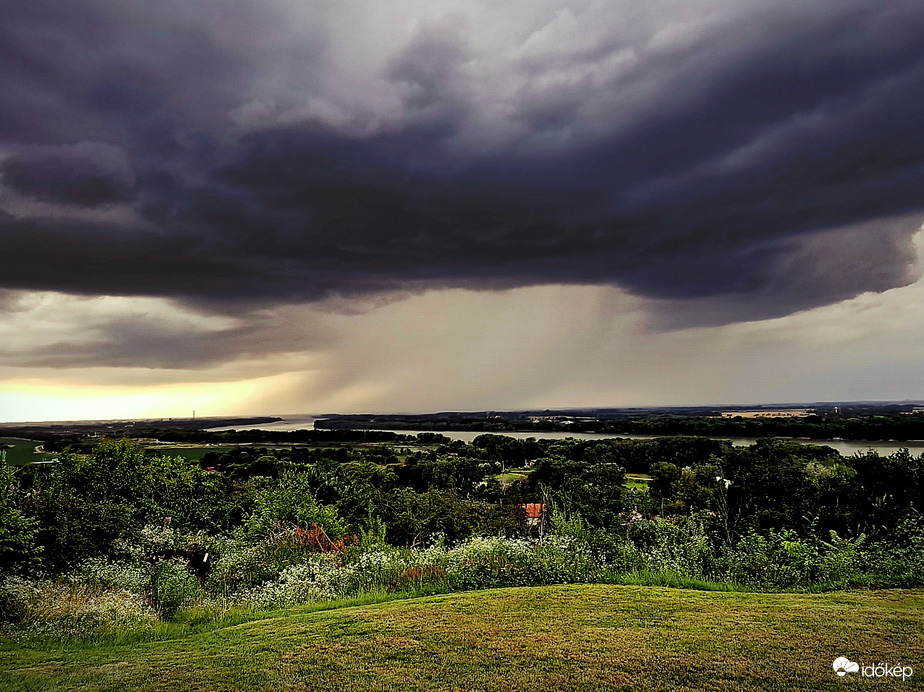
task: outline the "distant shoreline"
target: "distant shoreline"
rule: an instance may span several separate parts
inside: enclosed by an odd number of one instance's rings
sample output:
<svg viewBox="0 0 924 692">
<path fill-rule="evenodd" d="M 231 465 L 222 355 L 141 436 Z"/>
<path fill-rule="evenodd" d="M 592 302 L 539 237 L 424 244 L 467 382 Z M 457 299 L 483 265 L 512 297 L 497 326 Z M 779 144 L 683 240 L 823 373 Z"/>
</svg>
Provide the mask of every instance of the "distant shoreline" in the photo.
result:
<svg viewBox="0 0 924 692">
<path fill-rule="evenodd" d="M 24 430 L 34 435 L 36 431 L 58 434 L 123 434 L 132 432 L 162 429 L 171 430 L 201 430 L 207 427 L 240 426 L 257 425 L 282 421 L 280 416 L 257 416 L 247 417 L 236 416 L 228 417 L 172 418 L 105 420 L 62 421 L 0 423 L 0 435 L 15 437 L 15 432 Z"/>
</svg>

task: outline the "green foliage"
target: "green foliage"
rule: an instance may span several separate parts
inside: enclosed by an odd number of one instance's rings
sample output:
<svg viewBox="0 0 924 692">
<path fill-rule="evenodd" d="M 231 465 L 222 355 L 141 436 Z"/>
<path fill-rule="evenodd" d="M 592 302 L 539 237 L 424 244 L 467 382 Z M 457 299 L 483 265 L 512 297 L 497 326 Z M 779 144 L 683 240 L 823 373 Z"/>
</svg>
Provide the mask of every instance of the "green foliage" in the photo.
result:
<svg viewBox="0 0 924 692">
<path fill-rule="evenodd" d="M 21 507 L 22 499 L 16 481 L 17 470 L 10 466 L 0 465 L 0 574 L 25 571 L 37 563 L 41 548 L 37 541 L 38 533 L 38 523 L 36 519 L 25 514 Z"/>
<path fill-rule="evenodd" d="M 649 491 L 654 499 L 659 501 L 670 500 L 675 496 L 682 475 L 681 469 L 672 463 L 664 462 L 657 462 L 651 466 L 649 473 L 652 477 L 652 481 L 649 485 Z"/>
<path fill-rule="evenodd" d="M 311 474 L 294 471 L 285 471 L 278 480 L 255 493 L 253 510 L 247 520 L 247 530 L 250 536 L 257 537 L 267 535 L 276 527 L 289 523 L 306 529 L 313 524 L 321 526 L 332 539 L 338 538 L 346 533 L 346 529 L 335 508 L 328 505 L 322 505 L 314 498 L 313 487 L 314 479 Z"/>
<path fill-rule="evenodd" d="M 803 540 L 792 530 L 777 531 L 771 530 L 766 536 L 752 532 L 742 538 L 731 553 L 730 571 L 729 576 L 733 581 L 755 584 L 764 587 L 788 588 L 808 586 L 811 582 L 812 571 L 819 558 L 817 548 L 809 542 Z"/>
<path fill-rule="evenodd" d="M 156 616 L 187 622 L 217 622 L 235 609 L 250 612 L 387 592 L 426 593 L 462 589 L 588 581 L 659 584 L 690 587 L 812 590 L 855 586 L 919 586 L 924 584 L 924 530 L 918 510 L 921 461 L 903 452 L 884 457 L 871 453 L 844 460 L 830 450 L 768 440 L 743 450 L 711 441 L 534 441 L 527 446 L 490 435 L 476 447 L 456 445 L 394 455 L 383 449 L 262 450 L 251 447 L 221 456 L 225 471 L 208 474 L 186 460 L 145 454 L 129 441 L 103 441 L 90 455 L 63 454 L 61 465 L 0 473 L 0 551 L 6 568 L 37 576 L 35 555 L 56 581 L 6 579 L 0 587 L 0 615 L 22 631 L 70 634 L 121 630 L 119 611 L 141 624 Z M 543 452 L 533 471 L 519 470 L 516 479 L 489 489 L 482 476 L 492 479 L 503 463 Z M 626 491 L 624 467 L 642 465 L 653 474 L 649 488 Z M 524 503 L 544 502 L 550 511 L 542 532 L 525 522 Z M 38 605 L 34 598 L 63 599 L 67 603 Z"/>
<path fill-rule="evenodd" d="M 61 486 L 51 488 L 30 499 L 30 509 L 39 524 L 38 542 L 42 545 L 42 563 L 45 568 L 53 572 L 70 568 L 90 557 L 108 554 L 114 542 L 131 534 L 136 525 L 136 510 L 130 505 L 104 500 L 94 500 L 83 497 L 73 490 Z"/>
<path fill-rule="evenodd" d="M 387 533 L 387 524 L 379 517 L 374 515 L 370 512 L 365 525 L 360 531 L 359 538 L 359 551 L 363 553 L 374 550 L 380 550 L 387 547 L 386 537 Z"/>
<path fill-rule="evenodd" d="M 576 512 L 593 525 L 603 527 L 612 527 L 618 524 L 620 513 L 624 510 L 625 471 L 622 467 L 609 461 L 595 461 L 602 453 L 594 447 L 589 454 L 593 460 L 576 462 L 558 457 L 548 457 L 538 461 L 529 481 L 536 488 L 546 488 L 546 495 L 552 495 L 558 504 L 567 507 L 570 512 Z"/>
<path fill-rule="evenodd" d="M 909 454 L 907 449 L 902 449 L 884 458 L 873 451 L 852 458 L 849 463 L 856 473 L 853 480 L 856 492 L 852 498 L 855 509 L 855 521 L 871 534 L 877 531 L 884 532 L 893 529 L 911 507 L 924 507 L 924 460 Z"/>
<path fill-rule="evenodd" d="M 620 557 L 624 562 L 615 566 L 625 571 L 669 572 L 696 579 L 709 579 L 714 572 L 716 554 L 713 542 L 705 531 L 704 517 L 677 517 L 670 520 L 656 520 L 633 525 L 626 534 L 630 543 L 624 547 Z"/>
<path fill-rule="evenodd" d="M 563 583 L 593 581 L 599 571 L 585 545 L 569 536 L 552 536 L 542 542 L 518 539 L 480 538 L 469 539 L 447 553 L 446 559 L 449 578 L 454 588 L 466 590 L 506 586 Z"/>
<path fill-rule="evenodd" d="M 149 593 L 150 598 L 155 607 L 162 615 L 169 617 L 182 607 L 191 605 L 202 597 L 203 593 L 201 586 L 196 578 L 181 560 L 165 560 L 158 563 L 153 572 Z"/>
<path fill-rule="evenodd" d="M 443 536 L 450 542 L 456 542 L 472 535 L 481 528 L 483 518 L 493 513 L 490 508 L 480 502 L 462 499 L 451 493 L 444 493 L 434 490 L 418 493 L 408 490 L 401 490 L 390 495 L 387 499 L 387 505 L 380 509 L 389 529 L 389 534 L 398 545 L 424 545 L 437 535 Z"/>
<path fill-rule="evenodd" d="M 212 595 L 226 598 L 238 592 L 253 588 L 272 578 L 278 571 L 270 558 L 267 540 L 255 542 L 238 539 L 225 541 L 220 553 L 212 558 L 213 566 L 206 583 L 207 591 Z"/>
<path fill-rule="evenodd" d="M 25 620 L 33 605 L 40 597 L 40 591 L 33 583 L 21 577 L 15 576 L 0 577 L 0 623 L 18 623 Z"/>
<path fill-rule="evenodd" d="M 866 542 L 866 534 L 861 534 L 855 538 L 840 537 L 835 530 L 831 530 L 829 541 L 821 541 L 821 555 L 818 565 L 817 582 L 828 586 L 847 587 L 858 580 L 860 564 L 865 557 L 864 549 Z"/>
<path fill-rule="evenodd" d="M 34 489 L 25 505 L 30 515 L 36 519 L 40 528 L 38 540 L 46 548 L 43 557 L 47 569 L 57 571 L 71 567 L 89 557 L 109 554 L 114 541 L 130 536 L 147 522 L 159 523 L 168 518 L 176 525 L 191 527 L 206 523 L 210 510 L 207 505 L 218 495 L 217 482 L 209 477 L 196 464 L 181 457 L 170 457 L 146 454 L 142 448 L 127 439 L 117 441 L 103 439 L 87 456 L 68 452 L 60 455 L 60 462 L 45 469 L 35 480 Z"/>
<path fill-rule="evenodd" d="M 881 539 L 868 548 L 866 567 L 873 585 L 901 587 L 912 587 L 921 585 L 924 580 L 924 525 L 920 511 L 912 509 L 899 519 L 888 540 Z"/>
<path fill-rule="evenodd" d="M 82 563 L 79 567 L 64 575 L 64 581 L 74 584 L 83 584 L 104 589 L 117 589 L 139 594 L 145 593 L 152 579 L 151 566 L 137 563 L 108 561 L 102 558 L 91 558 Z"/>
<path fill-rule="evenodd" d="M 793 530 L 771 531 L 764 535 L 751 533 L 742 538 L 733 550 L 729 551 L 728 570 L 724 577 L 733 581 L 769 588 L 785 589 L 800 588 L 843 588 L 862 580 L 860 570 L 861 564 L 868 561 L 864 549 L 867 539 L 863 534 L 853 539 L 840 537 L 835 531 L 830 531 L 829 540 L 824 541 L 801 537 Z"/>
<path fill-rule="evenodd" d="M 85 584 L 59 583 L 48 581 L 27 582 L 13 585 L 19 596 L 18 624 L 17 632 L 20 637 L 59 640 L 118 639 L 134 633 L 150 631 L 157 622 L 157 615 L 143 596 L 118 589 L 103 589 Z M 9 590 L 5 584 L 0 591 Z"/>
<path fill-rule="evenodd" d="M 336 600 L 352 590 L 350 581 L 351 573 L 343 568 L 334 557 L 327 555 L 315 555 L 298 564 L 290 565 L 256 587 L 238 594 L 237 600 L 265 610 L 276 609 L 320 601 Z"/>
<path fill-rule="evenodd" d="M 464 497 L 469 497 L 474 491 L 484 474 L 477 461 L 465 457 L 445 458 L 439 458 L 435 460 L 422 462 L 415 467 L 419 477 L 416 484 L 422 490 L 451 490 Z"/>
</svg>

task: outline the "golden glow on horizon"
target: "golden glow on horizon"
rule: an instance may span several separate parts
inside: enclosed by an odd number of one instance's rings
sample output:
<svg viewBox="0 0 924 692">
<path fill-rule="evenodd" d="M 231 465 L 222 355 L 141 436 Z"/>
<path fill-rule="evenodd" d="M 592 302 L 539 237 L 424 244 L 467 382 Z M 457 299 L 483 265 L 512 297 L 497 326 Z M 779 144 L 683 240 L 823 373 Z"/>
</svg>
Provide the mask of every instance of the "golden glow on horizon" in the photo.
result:
<svg viewBox="0 0 924 692">
<path fill-rule="evenodd" d="M 231 415 L 241 413 L 241 402 L 250 398 L 262 387 L 263 381 L 179 383 L 149 386 L 141 389 L 133 386 L 62 385 L 42 380 L 21 380 L 0 384 L 0 421 L 13 422 L 180 417 L 190 417 L 195 409 L 197 416 Z"/>
</svg>

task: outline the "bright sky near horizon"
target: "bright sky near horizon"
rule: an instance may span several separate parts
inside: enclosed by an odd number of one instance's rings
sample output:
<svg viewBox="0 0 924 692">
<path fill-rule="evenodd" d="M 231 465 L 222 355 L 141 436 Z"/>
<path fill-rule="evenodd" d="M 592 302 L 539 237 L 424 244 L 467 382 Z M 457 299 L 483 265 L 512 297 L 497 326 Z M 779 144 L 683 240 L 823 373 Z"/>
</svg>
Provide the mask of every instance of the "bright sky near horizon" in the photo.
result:
<svg viewBox="0 0 924 692">
<path fill-rule="evenodd" d="M 924 398 L 924 288 L 920 270 L 924 245 L 924 4 L 914 0 L 807 3 L 795 0 L 419 1 L 88 0 L 80 3 L 5 0 L 0 12 L 0 421 L 298 412 L 418 411 Z"/>
</svg>

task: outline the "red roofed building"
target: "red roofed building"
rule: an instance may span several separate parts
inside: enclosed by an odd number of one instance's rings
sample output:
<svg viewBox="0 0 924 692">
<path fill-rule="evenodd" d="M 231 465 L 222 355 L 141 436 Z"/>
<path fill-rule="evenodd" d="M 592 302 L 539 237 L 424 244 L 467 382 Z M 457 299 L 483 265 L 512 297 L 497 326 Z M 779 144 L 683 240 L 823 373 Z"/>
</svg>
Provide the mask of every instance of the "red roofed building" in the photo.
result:
<svg viewBox="0 0 924 692">
<path fill-rule="evenodd" d="M 540 524 L 546 510 L 545 505 L 540 503 L 528 503 L 523 506 L 526 513 L 526 521 L 528 526 L 532 526 Z"/>
</svg>

